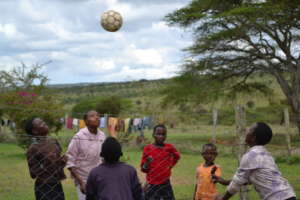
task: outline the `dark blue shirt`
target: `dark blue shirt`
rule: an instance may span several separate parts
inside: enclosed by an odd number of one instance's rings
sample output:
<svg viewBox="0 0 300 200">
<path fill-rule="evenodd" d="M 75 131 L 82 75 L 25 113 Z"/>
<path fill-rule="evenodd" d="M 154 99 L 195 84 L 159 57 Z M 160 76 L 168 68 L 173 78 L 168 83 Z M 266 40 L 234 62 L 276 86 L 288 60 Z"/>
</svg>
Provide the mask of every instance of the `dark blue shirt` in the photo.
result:
<svg viewBox="0 0 300 200">
<path fill-rule="evenodd" d="M 87 190 L 86 196 L 86 200 L 142 200 L 143 198 L 141 186 L 140 182 L 139 182 L 135 168 L 125 163 L 119 162 L 118 163 L 112 164 L 104 163 L 93 169 L 90 173 L 87 181 L 86 192 Z"/>
</svg>

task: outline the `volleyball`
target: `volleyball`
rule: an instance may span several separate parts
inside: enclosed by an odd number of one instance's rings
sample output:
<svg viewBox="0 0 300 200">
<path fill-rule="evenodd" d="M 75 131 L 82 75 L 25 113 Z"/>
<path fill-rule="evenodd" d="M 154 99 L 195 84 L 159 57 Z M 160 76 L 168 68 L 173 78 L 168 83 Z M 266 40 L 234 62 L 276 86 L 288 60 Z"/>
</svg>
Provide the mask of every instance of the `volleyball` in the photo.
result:
<svg viewBox="0 0 300 200">
<path fill-rule="evenodd" d="M 106 30 L 110 32 L 114 32 L 118 31 L 121 27 L 123 22 L 121 14 L 117 12 L 112 10 L 107 10 L 109 11 L 104 12 L 101 17 L 101 26 Z"/>
</svg>

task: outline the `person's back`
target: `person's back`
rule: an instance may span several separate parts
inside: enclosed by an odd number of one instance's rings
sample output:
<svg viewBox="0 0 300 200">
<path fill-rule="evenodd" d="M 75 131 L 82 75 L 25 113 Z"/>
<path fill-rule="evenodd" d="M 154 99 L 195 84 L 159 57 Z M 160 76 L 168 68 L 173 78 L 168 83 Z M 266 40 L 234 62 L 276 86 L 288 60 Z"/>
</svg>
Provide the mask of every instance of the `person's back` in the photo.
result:
<svg viewBox="0 0 300 200">
<path fill-rule="evenodd" d="M 142 189 L 137 176 L 136 170 L 131 166 L 125 163 L 119 162 L 119 157 L 123 155 L 120 143 L 116 139 L 112 137 L 108 137 L 103 143 L 100 156 L 104 157 L 104 163 L 93 169 L 90 173 L 87 181 L 86 192 L 86 200 L 143 200 Z"/>
<path fill-rule="evenodd" d="M 142 196 L 142 192 L 140 184 L 137 177 L 136 170 L 131 166 L 127 164 L 120 162 L 116 162 L 118 163 L 112 164 L 104 163 L 93 169 L 90 174 L 89 180 L 87 187 L 87 193 L 88 197 L 93 196 L 92 199 L 99 200 L 140 200 Z M 89 184 L 92 183 L 92 186 Z"/>
</svg>

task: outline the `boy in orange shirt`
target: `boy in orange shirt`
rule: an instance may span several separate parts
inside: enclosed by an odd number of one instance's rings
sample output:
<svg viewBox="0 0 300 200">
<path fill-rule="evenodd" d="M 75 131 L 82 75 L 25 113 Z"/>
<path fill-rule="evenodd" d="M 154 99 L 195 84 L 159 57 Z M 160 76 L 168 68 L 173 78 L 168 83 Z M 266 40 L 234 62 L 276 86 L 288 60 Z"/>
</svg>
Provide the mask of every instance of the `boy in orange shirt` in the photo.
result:
<svg viewBox="0 0 300 200">
<path fill-rule="evenodd" d="M 194 200 L 214 200 L 217 195 L 218 195 L 215 184 L 216 182 L 213 177 L 216 176 L 220 177 L 221 175 L 221 170 L 220 166 L 214 164 L 214 161 L 217 156 L 217 148 L 214 144 L 210 143 L 203 145 L 201 154 L 205 162 L 201 164 L 197 167 L 196 176 L 196 185 L 194 195 Z M 228 185 L 227 181 L 223 180 L 225 181 L 217 181 L 220 183 L 224 185 Z"/>
</svg>

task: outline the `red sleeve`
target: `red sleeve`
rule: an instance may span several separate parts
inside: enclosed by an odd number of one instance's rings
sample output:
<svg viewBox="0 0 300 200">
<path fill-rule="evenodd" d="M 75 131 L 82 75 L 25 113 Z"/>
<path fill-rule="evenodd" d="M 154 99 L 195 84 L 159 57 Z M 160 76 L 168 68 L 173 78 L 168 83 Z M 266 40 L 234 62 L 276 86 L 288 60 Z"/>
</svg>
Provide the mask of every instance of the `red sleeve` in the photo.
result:
<svg viewBox="0 0 300 200">
<path fill-rule="evenodd" d="M 143 153 L 140 166 L 141 167 L 141 171 L 145 173 L 146 173 L 150 170 L 148 169 L 144 169 L 143 166 L 145 164 L 146 160 L 146 158 L 149 156 L 148 151 L 149 153 L 148 149 L 148 145 L 144 147 Z"/>
<path fill-rule="evenodd" d="M 180 158 L 180 154 L 177 150 L 173 145 L 170 145 L 171 149 L 170 147 L 170 152 L 173 156 L 173 162 L 172 166 L 175 166 L 178 161 Z"/>
</svg>

